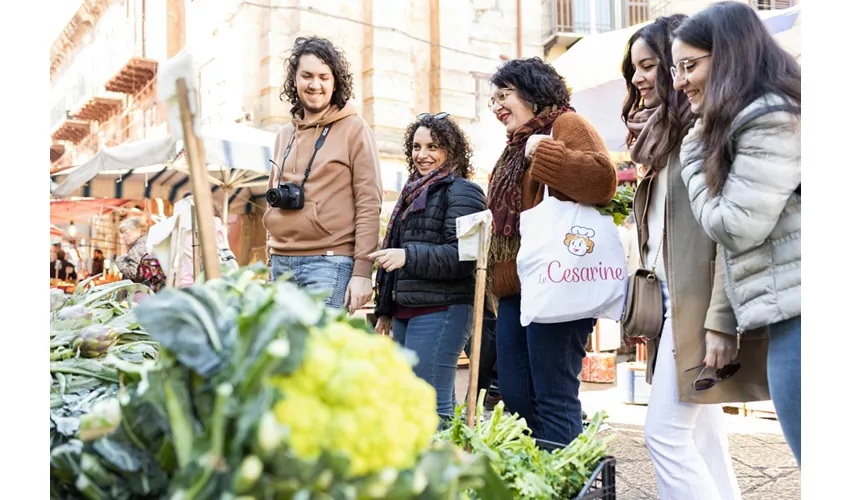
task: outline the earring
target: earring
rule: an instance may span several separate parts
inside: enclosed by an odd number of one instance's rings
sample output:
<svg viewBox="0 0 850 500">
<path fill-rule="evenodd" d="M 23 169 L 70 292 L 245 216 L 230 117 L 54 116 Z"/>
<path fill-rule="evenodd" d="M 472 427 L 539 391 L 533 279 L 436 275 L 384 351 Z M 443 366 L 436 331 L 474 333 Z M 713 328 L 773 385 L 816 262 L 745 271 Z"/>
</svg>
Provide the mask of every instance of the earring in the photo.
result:
<svg viewBox="0 0 850 500">
<path fill-rule="evenodd" d="M 536 104 L 534 104 L 532 110 L 535 115 L 539 113 L 540 109 L 540 105 Z"/>
</svg>

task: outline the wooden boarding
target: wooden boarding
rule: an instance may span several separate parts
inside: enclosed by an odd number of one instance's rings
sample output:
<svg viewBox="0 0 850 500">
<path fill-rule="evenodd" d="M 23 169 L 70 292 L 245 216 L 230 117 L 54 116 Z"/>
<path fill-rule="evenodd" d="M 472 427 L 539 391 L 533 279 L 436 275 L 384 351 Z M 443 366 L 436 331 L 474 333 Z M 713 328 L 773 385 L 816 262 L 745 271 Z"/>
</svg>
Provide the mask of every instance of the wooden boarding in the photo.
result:
<svg viewBox="0 0 850 500">
<path fill-rule="evenodd" d="M 744 416 L 745 417 L 750 416 L 760 418 L 777 419 L 774 406 L 772 401 L 762 401 L 760 402 L 738 403 L 724 403 L 722 404 L 724 412 L 732 414 Z"/>
</svg>

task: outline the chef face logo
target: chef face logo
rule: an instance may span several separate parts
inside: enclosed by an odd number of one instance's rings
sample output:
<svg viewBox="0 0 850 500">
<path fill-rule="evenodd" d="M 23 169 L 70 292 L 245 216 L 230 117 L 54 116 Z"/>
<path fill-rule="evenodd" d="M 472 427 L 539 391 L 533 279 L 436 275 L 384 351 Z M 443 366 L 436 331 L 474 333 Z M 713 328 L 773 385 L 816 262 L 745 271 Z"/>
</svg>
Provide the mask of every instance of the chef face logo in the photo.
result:
<svg viewBox="0 0 850 500">
<path fill-rule="evenodd" d="M 583 256 L 592 252 L 594 247 L 594 243 L 591 238 L 595 237 L 595 231 L 590 228 L 586 228 L 578 226 L 573 226 L 570 231 L 566 236 L 564 243 L 571 254 L 578 256 Z"/>
</svg>

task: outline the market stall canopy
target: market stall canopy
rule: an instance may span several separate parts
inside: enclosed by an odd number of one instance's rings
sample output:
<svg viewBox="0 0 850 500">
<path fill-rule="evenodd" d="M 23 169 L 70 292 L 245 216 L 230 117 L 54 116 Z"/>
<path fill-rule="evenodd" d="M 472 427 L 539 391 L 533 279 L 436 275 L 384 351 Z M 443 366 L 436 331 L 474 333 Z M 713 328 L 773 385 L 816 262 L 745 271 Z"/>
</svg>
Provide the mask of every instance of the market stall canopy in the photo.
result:
<svg viewBox="0 0 850 500">
<path fill-rule="evenodd" d="M 132 142 L 109 148 L 104 148 L 83 164 L 71 171 L 58 186 L 51 190 L 51 194 L 59 198 L 67 197 L 97 175 L 103 172 L 127 170 L 154 165 L 163 164 L 172 159 L 175 154 L 175 141 L 170 137 L 165 137 Z"/>
<path fill-rule="evenodd" d="M 90 219 L 95 216 L 101 216 L 132 203 L 131 201 L 120 199 L 102 199 L 62 200 L 50 200 L 50 209 L 51 235 L 53 235 L 54 224 L 66 224 L 70 222 L 85 221 Z M 62 232 L 59 230 L 61 236 Z"/>
<path fill-rule="evenodd" d="M 576 43 L 551 64 L 566 80 L 572 91 L 572 105 L 598 129 L 610 151 L 626 152 L 625 141 L 626 129 L 621 117 L 626 92 L 621 66 L 629 38 L 638 30 L 650 23 L 643 23 L 631 27 L 586 37 Z M 780 46 L 800 60 L 800 27 L 801 5 L 786 9 L 757 12 Z"/>
<path fill-rule="evenodd" d="M 214 193 L 219 192 L 221 205 L 232 205 L 247 206 L 253 199 L 264 196 L 267 186 L 276 133 L 234 123 L 204 126 L 201 131 L 207 160 L 209 179 Z M 105 169 L 90 168 L 79 174 L 83 167 L 76 168 L 60 182 L 58 188 L 53 191 L 54 196 L 63 197 L 74 195 L 83 197 L 137 199 L 160 198 L 175 202 L 191 189 L 185 158 L 181 154 L 174 158 L 173 151 L 181 149 L 163 139 L 160 143 L 147 142 L 141 147 L 150 149 L 147 156 L 166 157 L 174 160 L 152 165 L 148 162 L 127 163 L 119 168 Z M 168 149 L 172 152 L 169 158 Z"/>
</svg>

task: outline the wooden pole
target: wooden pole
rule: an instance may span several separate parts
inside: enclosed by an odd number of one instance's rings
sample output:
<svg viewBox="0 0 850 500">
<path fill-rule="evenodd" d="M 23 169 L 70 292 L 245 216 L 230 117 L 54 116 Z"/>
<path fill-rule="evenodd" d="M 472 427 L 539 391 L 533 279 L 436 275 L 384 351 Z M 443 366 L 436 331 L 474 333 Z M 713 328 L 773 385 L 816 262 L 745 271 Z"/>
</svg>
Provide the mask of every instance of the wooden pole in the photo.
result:
<svg viewBox="0 0 850 500">
<path fill-rule="evenodd" d="M 478 393 L 478 381 L 480 366 L 480 356 L 484 311 L 484 307 L 488 261 L 489 239 L 486 233 L 486 225 L 482 224 L 479 233 L 479 246 L 477 258 L 476 277 L 474 301 L 474 314 L 470 360 L 470 368 L 467 413 L 467 423 L 468 427 L 474 427 Z"/>
<path fill-rule="evenodd" d="M 224 228 L 223 228 L 225 240 L 229 239 L 229 226 L 228 222 L 229 214 L 229 198 L 231 194 L 232 188 L 228 187 L 224 187 L 222 190 L 223 197 L 222 208 L 222 221 Z"/>
<path fill-rule="evenodd" d="M 203 258 L 205 276 L 207 280 L 221 278 L 221 270 L 216 248 L 214 218 L 212 199 L 212 194 L 206 168 L 205 156 L 203 146 L 194 134 L 193 118 L 189 104 L 188 89 L 185 80 L 181 78 L 176 81 L 178 101 L 184 135 L 184 142 L 190 173 L 190 177 L 198 223 L 202 260 Z"/>
<path fill-rule="evenodd" d="M 198 226 L 196 212 L 194 205 L 191 208 L 192 226 L 191 224 L 192 242 L 193 270 L 193 282 L 197 280 L 201 271 L 201 258 L 199 242 L 200 240 L 198 233 Z"/>
<path fill-rule="evenodd" d="M 184 252 L 184 244 L 185 240 L 184 231 L 182 227 L 182 214 L 177 214 L 175 226 L 172 232 L 170 244 L 169 266 L 169 272 L 167 278 L 167 286 L 174 288 L 178 286 L 182 272 L 182 260 Z"/>
</svg>

